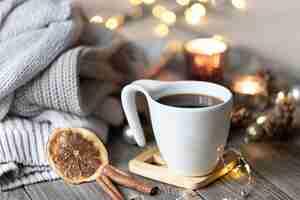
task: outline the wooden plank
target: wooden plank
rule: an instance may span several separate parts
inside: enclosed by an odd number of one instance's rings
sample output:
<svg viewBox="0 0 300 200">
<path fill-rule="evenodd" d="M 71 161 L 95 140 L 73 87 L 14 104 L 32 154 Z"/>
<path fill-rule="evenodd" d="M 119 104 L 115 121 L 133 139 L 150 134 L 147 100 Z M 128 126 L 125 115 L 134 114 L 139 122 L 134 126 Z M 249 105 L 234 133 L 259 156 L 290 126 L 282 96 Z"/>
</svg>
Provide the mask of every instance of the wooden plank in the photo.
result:
<svg viewBox="0 0 300 200">
<path fill-rule="evenodd" d="M 300 195 L 300 184 L 299 186 L 300 178 L 300 158 L 299 156 L 300 150 L 299 146 L 288 144 L 270 144 L 258 143 L 256 144 L 251 144 L 243 146 L 243 152 L 245 153 L 246 157 L 257 172 L 278 187 L 287 194 L 294 199 L 299 199 Z"/>
<path fill-rule="evenodd" d="M 53 182 L 46 182 L 28 186 L 24 187 L 32 200 L 50 200 L 54 199 L 67 200 L 71 199 L 74 200 L 100 200 L 98 199 L 105 200 L 110 200 L 110 199 L 95 182 L 78 185 L 68 185 L 61 181 L 57 181 Z M 173 199 L 176 197 L 165 192 L 167 191 L 170 192 L 170 189 L 167 189 L 167 187 L 160 185 L 162 192 L 161 194 L 153 197 L 147 196 L 144 195 L 126 188 L 119 188 L 127 199 L 140 198 L 146 200 L 153 200 L 157 199 L 158 200 Z"/>
<path fill-rule="evenodd" d="M 85 199 L 94 200 L 98 199 L 109 200 L 109 197 L 102 191 L 100 187 L 95 184 L 91 183 L 88 183 L 80 185 L 75 186 L 66 184 L 62 181 L 56 181 L 54 182 L 48 182 L 31 185 L 25 187 L 25 189 L 30 196 L 32 200 L 50 200 L 54 199 L 67 200 L 71 199 L 74 200 L 83 200 Z"/>
<path fill-rule="evenodd" d="M 75 186 L 73 185 L 69 185 L 60 180 L 60 181 L 49 182 L 26 186 L 25 188 L 28 193 L 33 200 L 41 200 L 59 199 L 61 200 L 76 199 L 85 200 L 83 199 L 94 200 L 98 199 L 108 200 L 109 198 L 95 182 Z M 119 139 L 115 139 L 111 144 L 107 145 L 109 148 L 109 152 L 112 162 L 114 165 L 127 171 L 128 169 L 128 161 L 136 155 L 142 149 L 125 143 Z M 143 195 L 135 191 L 125 188 L 120 188 L 123 194 L 129 199 L 136 198 L 136 199 L 153 200 L 164 200 L 175 199 L 178 195 L 177 189 L 173 187 L 153 182 L 153 181 L 144 179 L 149 183 L 159 185 L 161 190 L 161 194 L 153 197 Z M 143 178 L 138 176 L 137 176 L 137 178 Z"/>
<path fill-rule="evenodd" d="M 128 164 L 129 160 L 130 160 L 139 154 L 143 149 L 136 146 L 125 143 L 118 135 L 115 135 L 113 139 L 112 137 L 112 142 L 107 145 L 111 162 L 111 164 L 117 167 L 126 171 L 130 171 L 128 169 Z M 136 175 L 133 175 L 137 178 L 142 179 L 148 182 L 150 184 L 158 185 L 161 191 L 161 194 L 154 197 L 150 197 L 148 196 L 142 195 L 134 191 L 124 188 L 122 188 L 122 192 L 128 197 L 133 197 L 135 196 L 144 198 L 145 200 L 158 199 L 175 199 L 178 197 L 180 189 L 164 184 L 159 183 Z M 150 142 L 148 145 L 153 147 L 153 143 Z"/>
<path fill-rule="evenodd" d="M 247 181 L 243 178 L 236 179 L 234 174 L 229 174 L 223 178 L 207 188 L 201 189 L 197 191 L 200 195 L 206 199 L 211 200 L 236 199 L 243 199 L 240 194 L 241 190 L 246 186 Z M 248 195 L 247 200 L 260 200 L 264 199 L 273 200 L 292 200 L 292 198 L 264 178 L 257 174 L 254 174 L 255 182 L 249 196 Z"/>
<path fill-rule="evenodd" d="M 31 200 L 30 197 L 24 189 L 24 188 L 20 187 L 22 188 L 14 189 L 16 190 L 12 190 L 5 192 L 0 192 L 0 199 L 3 200 Z"/>
</svg>

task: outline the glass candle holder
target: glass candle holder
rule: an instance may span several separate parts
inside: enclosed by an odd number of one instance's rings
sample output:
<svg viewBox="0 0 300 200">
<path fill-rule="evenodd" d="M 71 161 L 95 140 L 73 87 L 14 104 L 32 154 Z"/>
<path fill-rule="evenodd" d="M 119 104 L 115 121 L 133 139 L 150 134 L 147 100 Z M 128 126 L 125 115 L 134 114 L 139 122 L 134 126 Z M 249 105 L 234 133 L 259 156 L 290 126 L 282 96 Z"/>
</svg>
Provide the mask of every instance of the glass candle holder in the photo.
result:
<svg viewBox="0 0 300 200">
<path fill-rule="evenodd" d="M 227 45 L 223 42 L 219 40 L 212 38 L 198 38 L 200 39 L 195 39 L 187 42 L 184 46 L 185 54 L 186 59 L 189 70 L 189 75 L 191 79 L 214 82 L 221 82 L 223 79 L 224 68 L 225 62 L 225 54 L 227 50 Z"/>
<path fill-rule="evenodd" d="M 239 105 L 241 104 L 251 108 L 252 107 L 256 109 L 261 110 L 265 108 L 267 106 L 268 102 L 267 85 L 266 81 L 262 78 L 256 75 L 245 75 L 243 76 L 238 76 L 233 79 L 233 82 L 231 87 L 234 92 L 235 96 L 235 102 Z"/>
</svg>

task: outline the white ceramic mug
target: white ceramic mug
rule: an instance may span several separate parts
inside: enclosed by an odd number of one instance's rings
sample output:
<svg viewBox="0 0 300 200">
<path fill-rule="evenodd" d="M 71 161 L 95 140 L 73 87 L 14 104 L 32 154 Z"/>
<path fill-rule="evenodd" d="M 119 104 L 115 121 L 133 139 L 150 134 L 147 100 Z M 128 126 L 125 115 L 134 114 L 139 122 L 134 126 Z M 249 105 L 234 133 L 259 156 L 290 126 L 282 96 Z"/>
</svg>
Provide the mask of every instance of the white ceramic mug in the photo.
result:
<svg viewBox="0 0 300 200">
<path fill-rule="evenodd" d="M 130 127 L 139 146 L 145 146 L 145 139 L 137 111 L 135 99 L 137 91 L 143 93 L 146 97 L 148 103 L 152 125 L 156 141 L 160 151 L 169 168 L 179 175 L 190 176 L 202 176 L 211 172 L 215 167 L 218 161 L 219 153 L 217 148 L 225 146 L 230 126 L 230 115 L 232 108 L 232 93 L 227 88 L 213 83 L 196 81 L 189 81 L 167 82 L 148 80 L 138 80 L 126 86 L 122 92 L 122 104 Z M 198 94 L 211 96 L 222 100 L 223 103 L 211 106 L 200 108 L 183 108 L 165 105 L 160 103 L 156 100 L 164 96 L 173 94 Z"/>
</svg>

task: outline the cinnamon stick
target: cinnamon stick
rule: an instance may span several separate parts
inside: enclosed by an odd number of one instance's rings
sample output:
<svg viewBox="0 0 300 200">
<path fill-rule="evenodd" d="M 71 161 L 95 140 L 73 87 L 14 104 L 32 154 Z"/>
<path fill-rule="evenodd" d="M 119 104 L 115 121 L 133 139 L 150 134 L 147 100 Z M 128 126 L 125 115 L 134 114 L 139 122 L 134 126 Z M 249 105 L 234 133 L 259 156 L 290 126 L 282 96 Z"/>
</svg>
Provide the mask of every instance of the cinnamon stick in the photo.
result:
<svg viewBox="0 0 300 200">
<path fill-rule="evenodd" d="M 99 176 L 96 180 L 96 181 L 101 187 L 110 197 L 113 200 L 124 200 L 124 198 L 117 188 L 116 188 L 110 180 L 105 176 Z"/>
<path fill-rule="evenodd" d="M 153 195 L 157 194 L 159 192 L 159 188 L 148 185 L 143 181 L 136 179 L 127 174 L 127 173 L 120 170 L 110 165 L 105 165 L 102 170 L 102 174 L 109 177 L 109 178 L 117 183 L 126 187 L 134 189 L 138 191 L 146 194 Z"/>
</svg>

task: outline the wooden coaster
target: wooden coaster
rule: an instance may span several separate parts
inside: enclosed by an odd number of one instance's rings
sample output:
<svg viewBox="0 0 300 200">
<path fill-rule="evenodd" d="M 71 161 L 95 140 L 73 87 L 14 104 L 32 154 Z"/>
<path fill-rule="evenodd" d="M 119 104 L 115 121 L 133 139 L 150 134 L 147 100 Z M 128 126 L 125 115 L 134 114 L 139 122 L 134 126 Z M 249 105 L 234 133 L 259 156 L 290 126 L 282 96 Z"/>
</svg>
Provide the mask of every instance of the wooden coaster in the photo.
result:
<svg viewBox="0 0 300 200">
<path fill-rule="evenodd" d="M 206 186 L 226 174 L 230 171 L 237 165 L 238 161 L 238 155 L 231 151 L 227 152 L 224 156 L 224 159 L 227 166 L 223 166 L 223 163 L 219 163 L 214 171 L 210 174 L 205 176 L 197 177 L 188 177 L 177 175 L 170 171 L 167 167 L 164 161 L 161 157 L 158 148 L 151 148 L 146 150 L 140 154 L 135 158 L 129 162 L 129 168 L 130 172 L 155 180 L 169 184 L 189 189 L 195 189 L 200 188 Z"/>
</svg>

